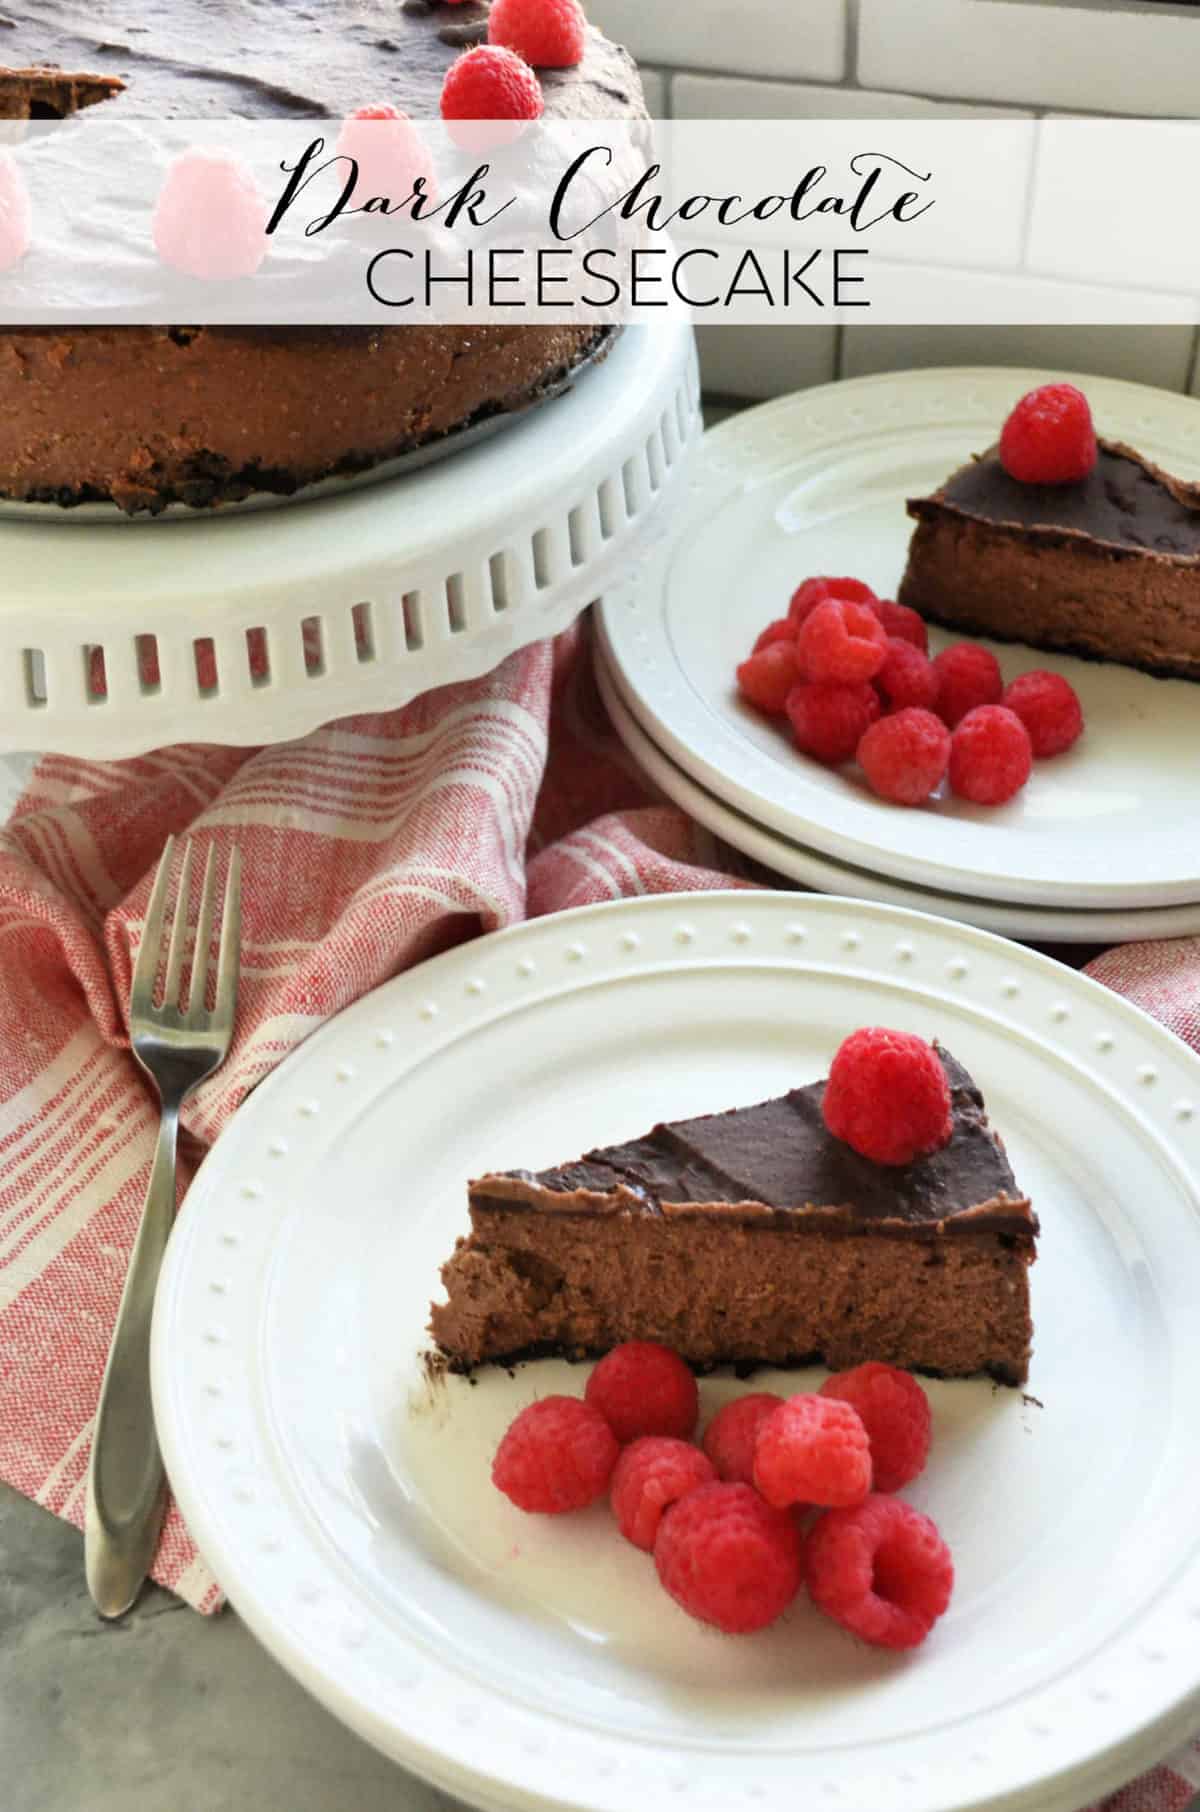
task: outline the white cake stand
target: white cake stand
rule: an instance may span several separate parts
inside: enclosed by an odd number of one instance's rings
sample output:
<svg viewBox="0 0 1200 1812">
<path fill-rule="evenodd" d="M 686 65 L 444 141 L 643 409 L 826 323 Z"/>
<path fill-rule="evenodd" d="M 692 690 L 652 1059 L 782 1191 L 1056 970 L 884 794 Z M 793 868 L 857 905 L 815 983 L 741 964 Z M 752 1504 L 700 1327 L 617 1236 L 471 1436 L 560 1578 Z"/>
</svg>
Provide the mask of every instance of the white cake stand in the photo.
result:
<svg viewBox="0 0 1200 1812">
<path fill-rule="evenodd" d="M 184 740 L 249 746 L 296 737 L 340 716 L 399 706 L 432 687 L 480 676 L 517 648 L 562 629 L 624 569 L 680 481 L 687 451 L 703 430 L 691 326 L 673 321 L 626 330 L 605 361 L 580 376 L 574 388 L 493 437 L 402 477 L 268 510 L 160 521 L 74 520 L 47 505 L 45 519 L 0 519 L 0 754 L 36 749 L 102 759 L 122 758 Z"/>
</svg>

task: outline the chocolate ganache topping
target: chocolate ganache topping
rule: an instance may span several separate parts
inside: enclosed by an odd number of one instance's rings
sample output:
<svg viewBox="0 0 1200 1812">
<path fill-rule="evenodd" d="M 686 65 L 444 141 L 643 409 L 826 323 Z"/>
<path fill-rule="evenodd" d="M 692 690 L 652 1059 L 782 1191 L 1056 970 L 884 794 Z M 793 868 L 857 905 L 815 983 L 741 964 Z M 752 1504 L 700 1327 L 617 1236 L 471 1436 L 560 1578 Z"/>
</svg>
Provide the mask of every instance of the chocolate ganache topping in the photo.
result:
<svg viewBox="0 0 1200 1812">
<path fill-rule="evenodd" d="M 988 1123 L 980 1091 L 953 1057 L 941 1051 L 952 1095 L 952 1136 L 944 1148 L 901 1168 L 876 1165 L 830 1134 L 822 1120 L 823 1080 L 758 1105 L 657 1126 L 646 1136 L 588 1153 L 577 1162 L 534 1174 L 515 1172 L 482 1179 L 472 1185 L 472 1199 L 487 1208 L 526 1205 L 535 1191 L 544 1205 L 580 1213 L 603 1211 L 598 1198 L 620 1196 L 623 1209 L 659 1215 L 700 1212 L 806 1230 L 868 1230 L 927 1235 L 937 1229 L 1000 1233 L 1031 1239 L 1038 1231 L 1037 1219 L 1016 1183 L 1004 1150 Z"/>
<path fill-rule="evenodd" d="M 939 501 L 991 522 L 1013 524 L 1030 529 L 1066 530 L 1119 546 L 1180 557 L 1200 556 L 1200 489 L 1166 476 L 1121 443 L 1100 441 L 1097 465 L 1085 479 L 1062 485 L 1026 484 L 1009 476 L 993 448 L 958 471 L 945 483 Z"/>
</svg>

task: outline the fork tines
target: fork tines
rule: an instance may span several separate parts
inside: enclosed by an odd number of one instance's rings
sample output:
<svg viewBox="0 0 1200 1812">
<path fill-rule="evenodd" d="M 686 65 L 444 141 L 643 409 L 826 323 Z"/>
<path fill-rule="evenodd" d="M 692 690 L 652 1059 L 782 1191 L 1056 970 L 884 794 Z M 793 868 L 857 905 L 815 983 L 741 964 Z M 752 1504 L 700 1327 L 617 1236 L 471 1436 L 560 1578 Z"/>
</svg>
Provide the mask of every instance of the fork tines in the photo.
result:
<svg viewBox="0 0 1200 1812">
<path fill-rule="evenodd" d="M 222 895 L 219 899 L 215 843 L 208 842 L 194 941 L 189 936 L 193 843 L 185 844 L 166 946 L 168 898 L 176 841 L 172 835 L 164 846 L 149 903 L 133 972 L 130 1005 L 130 1022 L 159 1019 L 168 1014 L 186 1026 L 213 1028 L 232 1023 L 240 938 L 240 853 L 236 846 L 231 851 Z M 213 1009 L 207 1011 L 206 998 L 213 925 L 219 915 L 221 924 Z M 193 947 L 191 971 L 186 999 L 181 988 L 189 941 Z M 156 1002 L 156 984 L 166 945 L 164 984 Z"/>
</svg>

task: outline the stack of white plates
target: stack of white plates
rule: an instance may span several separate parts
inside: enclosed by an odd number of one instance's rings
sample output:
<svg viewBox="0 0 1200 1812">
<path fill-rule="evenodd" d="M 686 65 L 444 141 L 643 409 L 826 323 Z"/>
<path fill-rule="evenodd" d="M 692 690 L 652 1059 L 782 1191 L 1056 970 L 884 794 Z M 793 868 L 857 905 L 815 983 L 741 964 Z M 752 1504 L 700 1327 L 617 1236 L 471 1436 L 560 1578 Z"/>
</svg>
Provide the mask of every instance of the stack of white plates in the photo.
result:
<svg viewBox="0 0 1200 1812">
<path fill-rule="evenodd" d="M 1028 786 L 1010 805 L 988 811 L 946 796 L 919 810 L 894 807 L 871 795 L 854 768 L 832 771 L 800 756 L 779 729 L 740 703 L 733 672 L 766 622 L 784 614 L 794 586 L 811 573 L 852 574 L 892 597 L 902 576 L 911 527 L 904 500 L 934 490 L 954 468 L 991 443 L 1018 395 L 1064 374 L 982 368 L 887 374 L 809 390 L 733 417 L 709 434 L 695 457 L 688 497 L 666 535 L 599 611 L 600 683 L 619 732 L 666 794 L 717 834 L 782 876 L 820 890 L 914 907 L 1018 937 L 1080 944 L 1200 933 L 1200 690 L 1193 684 L 1013 646 L 994 645 L 1006 680 L 1031 667 L 1052 668 L 1068 677 L 1085 707 L 1086 734 L 1069 753 L 1037 764 Z M 1200 478 L 1200 403 L 1115 379 L 1081 378 L 1101 434 L 1128 442 L 1181 477 Z M 954 638 L 932 632 L 934 649 Z"/>
</svg>

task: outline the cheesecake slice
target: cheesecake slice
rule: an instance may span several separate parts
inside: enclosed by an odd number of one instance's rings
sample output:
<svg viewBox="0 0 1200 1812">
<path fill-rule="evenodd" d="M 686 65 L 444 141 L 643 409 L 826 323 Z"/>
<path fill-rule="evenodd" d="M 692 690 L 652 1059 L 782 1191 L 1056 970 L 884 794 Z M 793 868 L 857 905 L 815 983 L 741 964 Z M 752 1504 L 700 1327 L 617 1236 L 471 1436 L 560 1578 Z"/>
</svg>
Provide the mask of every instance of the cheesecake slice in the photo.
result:
<svg viewBox="0 0 1200 1812">
<path fill-rule="evenodd" d="M 952 1094 L 952 1135 L 946 1147 L 901 1169 L 874 1164 L 828 1133 L 822 1115 L 823 1081 L 756 1105 L 654 1127 L 649 1133 L 542 1172 L 510 1171 L 486 1175 L 469 1184 L 470 1229 L 441 1270 L 447 1301 L 433 1306 L 429 1330 L 454 1369 L 541 1355 L 589 1358 L 630 1339 L 660 1340 L 698 1367 L 792 1365 L 822 1360 L 837 1370 L 871 1359 L 945 1377 L 984 1373 L 1013 1386 L 1027 1377 L 1032 1334 L 1028 1282 L 1039 1222 L 1019 1187 L 972 1078 L 941 1050 Z"/>
<path fill-rule="evenodd" d="M 1027 484 L 1007 474 L 994 447 L 952 474 L 938 492 L 908 501 L 908 513 L 917 521 L 898 598 L 928 619 L 954 630 L 1137 667 L 1152 674 L 1200 679 L 1200 485 L 1182 482 L 1119 442 L 1100 440 L 1098 463 L 1087 477 L 1067 484 Z"/>
</svg>

